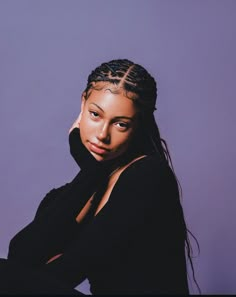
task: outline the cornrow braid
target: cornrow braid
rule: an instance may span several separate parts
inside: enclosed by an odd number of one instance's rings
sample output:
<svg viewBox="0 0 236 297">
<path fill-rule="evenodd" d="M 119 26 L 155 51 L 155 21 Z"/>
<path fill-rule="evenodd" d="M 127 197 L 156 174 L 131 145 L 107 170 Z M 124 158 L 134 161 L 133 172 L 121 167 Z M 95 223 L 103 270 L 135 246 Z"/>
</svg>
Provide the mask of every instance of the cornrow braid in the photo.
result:
<svg viewBox="0 0 236 297">
<path fill-rule="evenodd" d="M 149 144 L 155 152 L 159 154 L 160 158 L 168 163 L 171 167 L 180 191 L 180 196 L 182 196 L 182 188 L 175 174 L 170 154 L 165 140 L 161 138 L 160 133 L 153 114 L 156 109 L 155 105 L 157 97 L 157 88 L 155 79 L 142 66 L 127 59 L 117 59 L 102 64 L 94 70 L 91 73 L 88 78 L 86 89 L 84 90 L 85 98 L 88 98 L 92 89 L 101 90 L 107 85 L 114 85 L 114 89 L 110 90 L 114 93 L 120 93 L 122 90 L 127 98 L 132 99 L 139 108 L 141 114 L 140 121 L 142 121 L 142 126 L 144 126 L 145 132 L 149 140 Z M 192 271 L 193 279 L 198 289 L 199 293 L 202 293 L 195 277 L 194 269 L 192 260 L 193 256 L 193 252 L 189 238 L 188 233 L 193 237 L 197 244 L 198 250 L 200 253 L 200 248 L 196 238 L 188 229 L 184 219 L 185 245 L 188 259 L 189 259 Z"/>
<path fill-rule="evenodd" d="M 153 77 L 140 65 L 132 62 L 126 59 L 120 59 L 116 60 L 113 60 L 107 63 L 103 63 L 98 67 L 89 75 L 86 89 L 84 90 L 87 95 L 90 89 L 96 89 L 97 82 L 106 82 L 114 85 L 118 88 L 122 88 L 125 92 L 127 97 L 136 101 L 136 104 L 148 111 L 152 112 L 156 109 L 155 106 L 157 95 L 157 90 L 156 83 Z"/>
</svg>

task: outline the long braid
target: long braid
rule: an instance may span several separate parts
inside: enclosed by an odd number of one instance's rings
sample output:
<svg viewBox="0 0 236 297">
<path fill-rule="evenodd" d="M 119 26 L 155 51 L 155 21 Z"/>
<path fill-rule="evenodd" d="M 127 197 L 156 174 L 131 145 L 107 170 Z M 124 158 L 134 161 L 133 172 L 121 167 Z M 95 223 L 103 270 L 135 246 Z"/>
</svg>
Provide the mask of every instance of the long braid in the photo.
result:
<svg viewBox="0 0 236 297">
<path fill-rule="evenodd" d="M 162 139 L 157 125 L 153 113 L 156 109 L 157 88 L 155 79 L 147 72 L 147 70 L 140 65 L 126 59 L 117 59 L 106 63 L 102 63 L 99 67 L 92 71 L 88 78 L 87 86 L 84 92 L 87 99 L 93 88 L 99 90 L 104 88 L 104 84 L 114 84 L 114 91 L 112 88 L 112 92 L 119 93 L 121 89 L 129 99 L 132 99 L 139 108 L 141 112 L 142 124 L 146 125 L 146 135 L 147 133 L 153 149 L 160 155 L 161 159 L 167 162 L 170 166 L 172 170 L 180 191 L 180 197 L 182 197 L 182 188 L 176 176 L 171 158 L 166 141 Z M 200 248 L 196 238 L 188 229 L 184 220 L 185 236 L 185 245 L 188 259 L 189 259 L 192 271 L 193 279 L 201 295 L 201 291 L 195 277 L 194 269 L 192 260 L 193 256 L 193 252 L 189 238 L 188 233 L 193 237 L 197 244 L 198 250 L 200 253 Z"/>
</svg>

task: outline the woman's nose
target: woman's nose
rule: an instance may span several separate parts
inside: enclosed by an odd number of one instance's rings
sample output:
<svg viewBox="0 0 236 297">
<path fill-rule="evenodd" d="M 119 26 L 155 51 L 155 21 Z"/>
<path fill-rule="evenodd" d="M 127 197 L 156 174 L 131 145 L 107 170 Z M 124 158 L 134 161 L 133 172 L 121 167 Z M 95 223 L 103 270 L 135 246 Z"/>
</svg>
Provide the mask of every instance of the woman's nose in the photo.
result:
<svg viewBox="0 0 236 297">
<path fill-rule="evenodd" d="M 104 142 L 105 143 L 109 143 L 110 141 L 110 136 L 109 125 L 105 124 L 103 125 L 102 125 L 98 131 L 97 135 L 97 139 L 100 141 Z"/>
</svg>

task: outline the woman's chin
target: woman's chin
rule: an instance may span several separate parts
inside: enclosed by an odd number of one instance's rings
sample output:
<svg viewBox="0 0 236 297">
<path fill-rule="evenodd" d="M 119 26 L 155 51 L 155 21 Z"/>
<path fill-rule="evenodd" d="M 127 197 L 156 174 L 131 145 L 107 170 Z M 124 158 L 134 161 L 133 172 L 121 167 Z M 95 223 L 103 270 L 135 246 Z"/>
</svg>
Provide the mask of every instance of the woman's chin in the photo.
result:
<svg viewBox="0 0 236 297">
<path fill-rule="evenodd" d="M 98 154 L 94 152 L 90 151 L 90 152 L 95 159 L 100 162 L 107 160 L 106 156 L 99 154 Z"/>
<path fill-rule="evenodd" d="M 107 154 L 99 154 L 94 152 L 90 150 L 90 152 L 95 159 L 99 162 L 108 161 L 113 160 L 120 156 L 121 155 L 113 154 L 115 155 Z"/>
</svg>

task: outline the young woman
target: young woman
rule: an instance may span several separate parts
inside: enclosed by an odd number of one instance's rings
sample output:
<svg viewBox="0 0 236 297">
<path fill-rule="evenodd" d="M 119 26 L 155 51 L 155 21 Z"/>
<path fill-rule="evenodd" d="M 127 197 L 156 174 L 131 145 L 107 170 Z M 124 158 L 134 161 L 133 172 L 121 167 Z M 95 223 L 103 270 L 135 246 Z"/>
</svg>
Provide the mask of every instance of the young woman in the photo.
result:
<svg viewBox="0 0 236 297">
<path fill-rule="evenodd" d="M 154 115 L 157 93 L 156 83 L 153 77 L 141 66 L 125 59 L 117 59 L 101 65 L 89 74 L 87 86 L 82 95 L 81 113 L 69 131 L 69 140 L 71 153 L 81 170 L 71 182 L 57 189 L 52 189 L 40 203 L 34 220 L 14 237 L 10 242 L 8 259 L 0 262 L 1 293 L 13 293 L 82 294 L 73 289 L 87 278 L 91 285 L 91 294 L 189 294 L 188 288 L 185 247 L 190 258 L 187 230 L 180 201 L 177 179 L 171 168 L 171 160 L 165 142 L 161 139 Z"/>
</svg>

